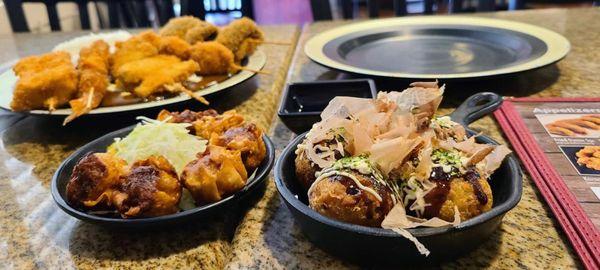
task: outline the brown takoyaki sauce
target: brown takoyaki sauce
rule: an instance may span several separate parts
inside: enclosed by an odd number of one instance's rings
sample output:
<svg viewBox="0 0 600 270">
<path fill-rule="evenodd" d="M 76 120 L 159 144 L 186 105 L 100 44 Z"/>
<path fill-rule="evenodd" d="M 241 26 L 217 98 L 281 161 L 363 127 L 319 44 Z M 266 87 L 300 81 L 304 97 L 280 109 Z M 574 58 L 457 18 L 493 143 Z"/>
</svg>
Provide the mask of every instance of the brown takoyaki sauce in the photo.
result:
<svg viewBox="0 0 600 270">
<path fill-rule="evenodd" d="M 352 179 L 346 176 L 342 175 L 335 175 L 330 178 L 332 181 L 336 181 L 340 183 L 346 187 L 346 193 L 349 195 L 359 197 L 358 201 L 362 201 L 367 204 L 371 204 L 375 203 L 371 196 L 368 195 L 371 194 L 360 189 Z M 386 214 L 393 206 L 393 202 L 391 198 L 392 195 L 390 189 L 380 184 L 374 179 L 369 179 L 372 181 L 360 181 L 361 184 L 367 187 L 373 188 L 382 198 L 379 208 L 385 209 Z M 373 216 L 367 216 L 368 219 L 373 219 Z M 360 175 L 358 172 L 353 172 L 353 174 Z M 367 215 L 371 215 L 374 213 L 368 212 Z M 370 178 L 367 176 L 361 176 L 364 178 Z"/>
<path fill-rule="evenodd" d="M 448 194 L 450 190 L 450 181 L 452 177 L 449 173 L 444 172 L 443 167 L 433 167 L 429 180 L 433 181 L 437 186 L 427 193 L 424 198 L 430 205 L 426 207 L 423 215 L 426 217 L 433 217 L 438 216 L 440 210 L 443 204 L 446 200 Z"/>
<path fill-rule="evenodd" d="M 474 192 L 480 204 L 484 205 L 488 203 L 488 198 L 479 182 L 480 176 L 478 172 L 473 168 L 469 168 L 465 174 L 464 175 L 464 179 L 472 185 L 473 187 Z"/>
</svg>

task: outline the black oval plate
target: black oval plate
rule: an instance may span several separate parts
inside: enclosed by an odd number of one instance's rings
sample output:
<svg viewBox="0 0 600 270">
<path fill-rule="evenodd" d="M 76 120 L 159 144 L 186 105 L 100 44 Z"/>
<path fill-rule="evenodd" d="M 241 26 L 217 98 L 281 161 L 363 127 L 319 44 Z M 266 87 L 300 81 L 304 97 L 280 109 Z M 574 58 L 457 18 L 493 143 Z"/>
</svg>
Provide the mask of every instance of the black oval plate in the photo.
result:
<svg viewBox="0 0 600 270">
<path fill-rule="evenodd" d="M 480 245 L 498 228 L 505 213 L 517 205 L 521 197 L 522 189 L 522 174 L 516 159 L 512 153 L 505 159 L 501 166 L 490 178 L 489 182 L 491 186 L 494 199 L 492 210 L 463 222 L 456 227 L 424 228 L 408 229 L 412 234 L 431 251 L 428 258 L 418 253 L 414 244 L 405 238 L 390 230 L 350 224 L 325 217 L 310 208 L 304 189 L 300 186 L 295 175 L 295 151 L 297 146 L 303 139 L 306 133 L 295 138 L 283 151 L 276 163 L 274 172 L 276 186 L 281 197 L 297 221 L 306 237 L 318 246 L 335 255 L 348 260 L 366 265 L 386 265 L 405 266 L 409 264 L 435 263 L 455 258 L 466 253 Z M 481 104 L 476 107 L 472 106 L 460 106 L 453 115 L 467 118 L 459 122 L 473 121 L 484 115 L 480 111 L 490 112 L 501 104 L 501 100 L 498 95 L 491 93 L 479 93 L 466 100 L 465 104 Z M 499 144 L 492 139 L 481 135 L 476 138 L 479 143 Z M 470 135 L 477 134 L 469 130 Z"/>
<path fill-rule="evenodd" d="M 232 206 L 240 200 L 247 198 L 249 194 L 257 190 L 265 181 L 274 163 L 275 155 L 273 143 L 266 135 L 262 135 L 266 148 L 266 156 L 255 172 L 254 177 L 247 182 L 243 189 L 232 195 L 217 202 L 169 215 L 148 218 L 128 219 L 105 217 L 86 213 L 70 206 L 65 199 L 66 186 L 70 178 L 73 168 L 80 159 L 89 152 L 105 152 L 107 147 L 114 142 L 114 138 L 127 136 L 133 129 L 135 125 L 107 134 L 83 146 L 65 160 L 59 167 L 53 177 L 51 185 L 52 197 L 59 207 L 68 214 L 80 220 L 97 224 L 109 227 L 124 228 L 145 228 L 169 225 L 204 218 L 212 214 Z"/>
<path fill-rule="evenodd" d="M 545 29 L 530 25 L 513 22 L 480 18 L 436 16 L 392 19 L 373 21 L 340 27 L 321 34 L 307 42 L 305 51 L 312 60 L 329 67 L 352 73 L 383 77 L 447 79 L 481 77 L 518 72 L 547 65 L 559 60 L 569 51 L 569 43 L 564 37 Z"/>
</svg>

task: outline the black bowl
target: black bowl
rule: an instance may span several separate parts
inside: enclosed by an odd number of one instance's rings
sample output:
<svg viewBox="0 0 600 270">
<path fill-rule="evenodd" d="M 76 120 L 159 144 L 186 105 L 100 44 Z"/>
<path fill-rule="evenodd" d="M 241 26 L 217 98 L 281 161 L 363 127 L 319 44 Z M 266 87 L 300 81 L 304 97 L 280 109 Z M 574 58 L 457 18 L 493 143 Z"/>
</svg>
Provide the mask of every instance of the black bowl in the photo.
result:
<svg viewBox="0 0 600 270">
<path fill-rule="evenodd" d="M 289 83 L 284 90 L 281 103 L 278 111 L 278 115 L 282 121 L 289 129 L 298 134 L 306 131 L 310 129 L 314 123 L 320 121 L 320 115 L 322 111 L 335 96 L 347 96 L 365 98 L 375 98 L 377 94 L 374 81 L 370 79 L 353 79 L 349 80 L 335 80 L 308 82 Z"/>
<path fill-rule="evenodd" d="M 489 237 L 499 226 L 505 213 L 517 205 L 521 197 L 522 189 L 522 175 L 516 159 L 512 154 L 507 157 L 499 168 L 491 177 L 489 181 L 493 193 L 494 203 L 491 210 L 476 217 L 463 222 L 456 227 L 424 228 L 408 229 L 414 236 L 432 252 L 428 257 L 419 254 L 413 243 L 405 238 L 390 230 L 361 226 L 338 221 L 324 216 L 309 208 L 305 191 L 298 182 L 295 173 L 295 151 L 297 146 L 303 139 L 306 133 L 295 138 L 284 150 L 276 162 L 274 173 L 276 185 L 281 197 L 293 215 L 306 237 L 318 246 L 332 254 L 350 261 L 366 265 L 389 265 L 404 266 L 408 264 L 431 264 L 452 259 L 464 254 L 477 247 Z M 478 94 L 480 99 L 471 97 L 464 103 L 475 102 L 469 106 L 462 106 L 462 111 L 457 110 L 453 115 L 464 117 L 462 122 L 475 120 L 474 115 L 482 115 L 482 110 L 487 110 L 497 105 L 474 105 L 480 101 L 482 96 Z M 478 136 L 477 141 L 482 143 L 497 144 L 494 140 L 485 136 Z M 469 130 L 470 135 L 476 134 Z"/>
<path fill-rule="evenodd" d="M 250 194 L 258 190 L 259 187 L 264 185 L 266 179 L 273 165 L 275 156 L 273 143 L 266 135 L 262 136 L 266 147 L 266 157 L 258 167 L 255 172 L 254 177 L 247 182 L 243 189 L 232 195 L 217 202 L 169 215 L 147 218 L 127 219 L 107 217 L 89 214 L 74 208 L 66 202 L 66 186 L 70 178 L 73 168 L 79 160 L 89 152 L 105 152 L 107 147 L 114 142 L 114 138 L 127 136 L 133 129 L 135 125 L 107 134 L 87 144 L 79 149 L 64 161 L 59 167 L 53 177 L 51 185 L 52 197 L 60 208 L 68 214 L 80 220 L 108 227 L 130 229 L 156 227 L 160 227 L 189 221 L 202 219 L 233 206 L 241 200 L 250 199 Z"/>
</svg>

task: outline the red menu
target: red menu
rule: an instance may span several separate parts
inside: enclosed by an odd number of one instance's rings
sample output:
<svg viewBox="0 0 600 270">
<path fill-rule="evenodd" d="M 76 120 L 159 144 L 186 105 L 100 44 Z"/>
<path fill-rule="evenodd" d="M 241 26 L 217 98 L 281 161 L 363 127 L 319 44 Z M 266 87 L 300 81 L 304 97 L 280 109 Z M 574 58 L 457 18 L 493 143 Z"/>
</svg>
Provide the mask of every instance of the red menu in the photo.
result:
<svg viewBox="0 0 600 270">
<path fill-rule="evenodd" d="M 600 98 L 506 98 L 502 106 L 494 114 L 524 166 L 558 220 L 587 269 L 600 269 L 600 102 Z"/>
</svg>

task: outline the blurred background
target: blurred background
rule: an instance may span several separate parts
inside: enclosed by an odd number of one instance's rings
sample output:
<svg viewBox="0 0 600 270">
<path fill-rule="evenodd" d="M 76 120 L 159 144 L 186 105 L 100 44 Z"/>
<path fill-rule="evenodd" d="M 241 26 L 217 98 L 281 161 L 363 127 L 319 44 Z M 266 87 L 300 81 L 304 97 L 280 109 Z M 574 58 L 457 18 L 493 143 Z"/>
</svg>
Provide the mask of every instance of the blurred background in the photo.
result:
<svg viewBox="0 0 600 270">
<path fill-rule="evenodd" d="M 15 32 L 27 32 L 72 31 L 84 29 L 98 30 L 102 29 L 132 27 L 157 27 L 165 23 L 169 18 L 184 15 L 193 15 L 218 25 L 227 24 L 230 20 L 243 16 L 254 18 L 260 24 L 302 24 L 316 20 L 349 19 L 376 17 L 406 16 L 424 14 L 439 14 L 473 12 L 486 12 L 500 10 L 535 9 L 558 7 L 568 8 L 597 5 L 597 1 L 583 0 L 0 0 L 0 34 Z"/>
</svg>

